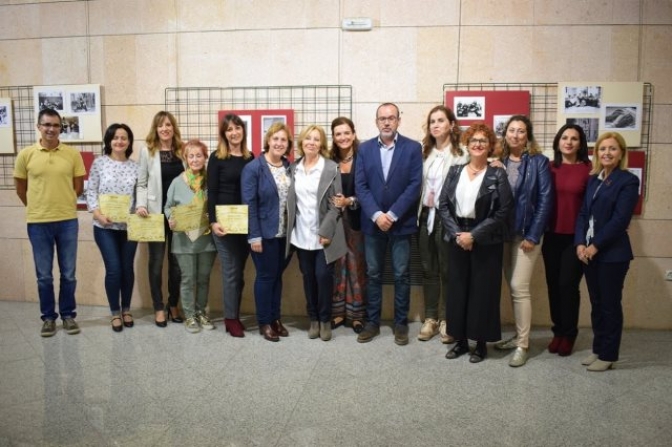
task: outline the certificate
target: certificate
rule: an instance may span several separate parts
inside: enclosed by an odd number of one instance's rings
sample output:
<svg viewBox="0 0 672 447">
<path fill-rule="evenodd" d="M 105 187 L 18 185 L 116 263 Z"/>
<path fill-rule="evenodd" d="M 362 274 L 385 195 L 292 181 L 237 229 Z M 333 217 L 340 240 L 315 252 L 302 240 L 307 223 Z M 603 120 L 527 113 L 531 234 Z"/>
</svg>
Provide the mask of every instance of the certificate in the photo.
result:
<svg viewBox="0 0 672 447">
<path fill-rule="evenodd" d="M 219 223 L 227 234 L 248 234 L 248 205 L 216 205 L 216 217 L 217 223 Z"/>
<path fill-rule="evenodd" d="M 164 214 L 151 214 L 146 217 L 142 217 L 135 214 L 130 214 L 127 223 L 128 239 L 130 240 L 142 242 L 165 242 Z"/>
<path fill-rule="evenodd" d="M 204 227 L 207 228 L 209 225 L 204 202 L 199 204 L 195 204 L 179 205 L 171 208 L 171 214 L 170 219 L 174 222 L 173 231 L 181 232 L 185 232 L 193 230 L 197 230 Z"/>
<path fill-rule="evenodd" d="M 125 222 L 128 220 L 131 201 L 131 195 L 100 194 L 98 198 L 101 213 L 113 222 Z"/>
</svg>

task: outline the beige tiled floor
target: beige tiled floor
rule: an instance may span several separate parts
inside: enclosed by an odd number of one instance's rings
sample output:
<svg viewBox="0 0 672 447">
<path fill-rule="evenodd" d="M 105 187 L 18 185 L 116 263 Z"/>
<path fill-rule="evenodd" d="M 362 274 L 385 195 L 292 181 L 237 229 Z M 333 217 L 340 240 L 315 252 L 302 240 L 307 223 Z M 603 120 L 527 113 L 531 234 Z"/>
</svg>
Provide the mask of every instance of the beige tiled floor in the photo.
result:
<svg viewBox="0 0 672 447">
<path fill-rule="evenodd" d="M 152 446 L 177 445 L 248 446 L 256 445 L 293 446 L 491 446 L 669 445 L 672 433 L 672 331 L 625 331 L 621 359 L 615 370 L 604 373 L 588 373 L 579 361 L 590 352 L 590 329 L 582 329 L 575 354 L 565 359 L 544 351 L 551 332 L 542 328 L 533 330 L 529 363 L 521 368 L 508 368 L 506 354 L 491 349 L 485 362 L 471 365 L 465 357 L 450 361 L 443 358 L 447 348 L 436 339 L 424 343 L 413 339 L 407 347 L 395 346 L 389 325 L 372 343 L 358 344 L 351 329 L 338 328 L 332 341 L 308 340 L 305 320 L 287 319 L 291 336 L 278 343 L 269 343 L 258 336 L 253 318 L 246 318 L 246 338 L 232 339 L 217 320 L 217 330 L 191 335 L 180 325 L 171 323 L 164 330 L 154 326 L 152 314 L 136 312 L 136 326 L 117 334 L 111 331 L 105 307 L 79 306 L 80 335 L 68 335 L 60 329 L 53 338 L 41 339 L 38 305 L 34 303 L 0 302 L 0 446 Z M 420 323 L 412 323 L 411 334 L 418 332 Z"/>
</svg>

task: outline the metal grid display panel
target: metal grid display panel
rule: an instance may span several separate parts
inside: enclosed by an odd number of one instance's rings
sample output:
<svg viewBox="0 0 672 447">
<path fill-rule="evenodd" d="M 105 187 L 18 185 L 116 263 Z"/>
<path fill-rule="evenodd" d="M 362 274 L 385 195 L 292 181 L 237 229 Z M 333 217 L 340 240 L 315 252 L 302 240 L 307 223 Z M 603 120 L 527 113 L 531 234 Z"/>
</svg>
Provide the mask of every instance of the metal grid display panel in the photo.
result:
<svg viewBox="0 0 672 447">
<path fill-rule="evenodd" d="M 295 136 L 308 124 L 318 124 L 324 128 L 330 139 L 330 121 L 339 116 L 352 116 L 352 87 L 339 85 L 318 85 L 314 86 L 254 87 L 206 88 L 167 88 L 165 92 L 165 109 L 174 114 L 178 120 L 183 139 L 200 138 L 212 151 L 218 145 L 218 129 L 217 114 L 221 110 L 294 109 L 294 132 Z"/>
<path fill-rule="evenodd" d="M 33 86 L 12 86 L 10 87 L 0 87 L 0 97 L 12 99 L 13 113 L 13 120 L 15 144 L 15 150 L 17 153 L 23 148 L 36 143 L 36 117 L 34 112 L 33 93 Z M 2 167 L 0 183 L 0 188 L 5 190 L 14 189 L 13 171 L 16 158 L 16 154 L 0 155 L 0 166 Z M 99 153 L 102 147 L 102 143 L 79 143 L 68 141 L 68 145 L 82 151 Z"/>
<path fill-rule="evenodd" d="M 554 137 L 557 131 L 557 108 L 558 84 L 526 83 L 497 84 L 475 83 L 468 83 L 464 84 L 443 84 L 444 99 L 446 91 L 492 91 L 525 90 L 530 91 L 530 118 L 533 124 L 537 141 L 544 150 L 551 151 Z M 652 120 L 653 100 L 653 85 L 649 83 L 644 83 L 642 124 L 641 131 L 641 145 L 636 149 L 643 150 L 646 154 L 646 175 L 648 176 L 650 164 L 649 149 Z M 649 181 L 645 181 L 644 200 L 646 200 Z"/>
</svg>

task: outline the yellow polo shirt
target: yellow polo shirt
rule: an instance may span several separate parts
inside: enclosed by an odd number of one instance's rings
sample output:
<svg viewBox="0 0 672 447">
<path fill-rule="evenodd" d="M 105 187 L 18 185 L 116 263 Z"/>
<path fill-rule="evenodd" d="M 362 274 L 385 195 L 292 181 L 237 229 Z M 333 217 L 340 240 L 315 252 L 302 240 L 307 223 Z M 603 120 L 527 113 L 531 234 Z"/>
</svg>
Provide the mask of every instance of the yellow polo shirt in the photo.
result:
<svg viewBox="0 0 672 447">
<path fill-rule="evenodd" d="M 78 177 L 83 177 L 86 173 L 83 161 L 79 151 L 62 143 L 53 150 L 47 150 L 39 142 L 20 151 L 17 157 L 13 177 L 27 180 L 27 200 L 26 215 L 28 223 L 40 223 L 55 222 L 77 218 L 76 205 L 77 198 L 73 186 L 73 178 Z"/>
</svg>

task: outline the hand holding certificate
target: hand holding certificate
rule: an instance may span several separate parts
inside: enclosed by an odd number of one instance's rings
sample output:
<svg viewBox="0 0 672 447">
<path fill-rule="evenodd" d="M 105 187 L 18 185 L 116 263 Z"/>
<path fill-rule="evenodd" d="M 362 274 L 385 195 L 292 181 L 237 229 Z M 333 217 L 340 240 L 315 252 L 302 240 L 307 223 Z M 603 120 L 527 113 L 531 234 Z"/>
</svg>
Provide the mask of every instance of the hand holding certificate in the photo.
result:
<svg viewBox="0 0 672 447">
<path fill-rule="evenodd" d="M 150 214 L 146 217 L 142 217 L 134 214 L 129 216 L 127 225 L 128 239 L 131 240 L 141 242 L 165 242 L 164 214 Z"/>
<path fill-rule="evenodd" d="M 124 223 L 128 220 L 131 202 L 131 196 L 127 195 L 101 194 L 98 196 L 100 212 L 112 222 Z"/>
<path fill-rule="evenodd" d="M 186 232 L 199 229 L 205 227 L 206 229 L 209 225 L 204 203 L 196 204 L 179 205 L 172 208 L 170 219 L 175 223 L 172 227 L 173 231 Z"/>
<path fill-rule="evenodd" d="M 220 224 L 227 234 L 248 234 L 248 205 L 216 205 L 216 221 Z"/>
</svg>

